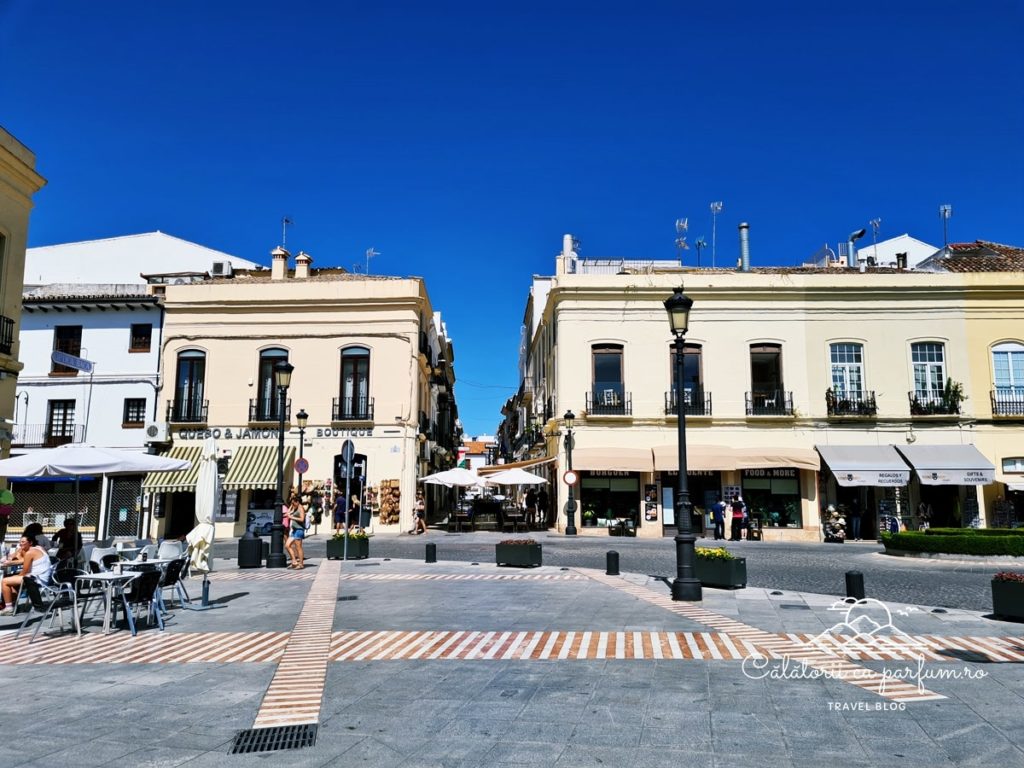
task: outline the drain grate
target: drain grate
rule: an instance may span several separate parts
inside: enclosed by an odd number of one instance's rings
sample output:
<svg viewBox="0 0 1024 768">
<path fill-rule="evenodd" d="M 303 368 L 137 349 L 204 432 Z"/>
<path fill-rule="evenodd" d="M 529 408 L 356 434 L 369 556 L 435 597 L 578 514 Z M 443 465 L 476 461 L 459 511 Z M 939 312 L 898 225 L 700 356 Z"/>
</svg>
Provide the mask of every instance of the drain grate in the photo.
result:
<svg viewBox="0 0 1024 768">
<path fill-rule="evenodd" d="M 809 606 L 801 604 L 779 604 L 779 607 L 783 609 L 804 610 L 811 610 Z"/>
<path fill-rule="evenodd" d="M 230 754 L 245 754 L 296 749 L 315 745 L 318 724 L 303 724 L 297 725 L 250 729 L 238 732 L 233 745 Z"/>
</svg>

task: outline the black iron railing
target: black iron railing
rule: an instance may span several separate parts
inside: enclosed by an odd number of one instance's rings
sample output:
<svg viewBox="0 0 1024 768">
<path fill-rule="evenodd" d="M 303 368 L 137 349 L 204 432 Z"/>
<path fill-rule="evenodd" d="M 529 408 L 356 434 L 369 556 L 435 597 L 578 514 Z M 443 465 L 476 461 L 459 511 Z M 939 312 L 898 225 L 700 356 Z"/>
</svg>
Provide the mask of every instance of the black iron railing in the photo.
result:
<svg viewBox="0 0 1024 768">
<path fill-rule="evenodd" d="M 991 391 L 991 396 L 992 412 L 994 416 L 1024 416 L 1024 388 L 998 388 Z"/>
<path fill-rule="evenodd" d="M 943 390 L 936 390 L 932 391 L 925 391 L 907 392 L 910 406 L 910 412 L 912 416 L 946 415 L 956 415 L 960 413 L 960 402 L 947 396 Z"/>
<path fill-rule="evenodd" d="M 54 447 L 70 443 L 81 443 L 84 439 L 84 425 L 36 424 L 21 424 L 12 426 L 12 447 L 36 448 L 41 447 Z"/>
<path fill-rule="evenodd" d="M 280 421 L 280 405 L 278 397 L 273 398 L 255 399 L 249 399 L 249 423 L 271 423 L 278 424 Z M 291 417 L 291 399 L 287 399 L 285 405 L 284 416 L 286 421 L 290 421 Z"/>
<path fill-rule="evenodd" d="M 631 393 L 611 388 L 603 388 L 596 391 L 586 393 L 586 408 L 588 415 L 632 415 Z"/>
<path fill-rule="evenodd" d="M 780 390 L 756 390 L 746 392 L 746 416 L 793 416 L 793 409 L 792 392 Z"/>
<path fill-rule="evenodd" d="M 14 341 L 14 319 L 0 315 L 0 353 L 11 355 Z"/>
<path fill-rule="evenodd" d="M 365 397 L 356 397 L 334 398 L 332 406 L 332 420 L 337 422 L 346 421 L 372 421 L 374 417 L 374 398 Z"/>
<path fill-rule="evenodd" d="M 712 397 L 710 393 L 695 389 L 686 389 L 684 393 L 683 403 L 685 416 L 712 416 Z M 677 392 L 673 390 L 665 393 L 665 415 L 677 415 Z"/>
<path fill-rule="evenodd" d="M 207 423 L 208 400 L 187 399 L 168 401 L 167 414 L 167 422 L 172 423 Z"/>
<path fill-rule="evenodd" d="M 826 391 L 825 396 L 828 415 L 834 417 L 871 417 L 877 415 L 877 405 L 874 391 L 844 391 L 836 392 L 831 388 Z"/>
</svg>

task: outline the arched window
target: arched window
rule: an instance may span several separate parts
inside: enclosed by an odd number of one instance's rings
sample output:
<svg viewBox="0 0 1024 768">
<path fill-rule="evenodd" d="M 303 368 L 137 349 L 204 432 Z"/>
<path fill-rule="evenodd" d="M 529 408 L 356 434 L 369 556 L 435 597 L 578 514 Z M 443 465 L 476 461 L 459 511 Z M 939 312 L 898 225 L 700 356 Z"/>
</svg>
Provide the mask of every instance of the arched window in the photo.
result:
<svg viewBox="0 0 1024 768">
<path fill-rule="evenodd" d="M 199 350 L 186 350 L 178 353 L 174 400 L 169 421 L 198 423 L 206 421 L 206 410 L 204 398 L 206 354 Z"/>
<path fill-rule="evenodd" d="M 1005 342 L 992 347 L 994 392 L 992 398 L 994 415 L 1024 415 L 1024 344 L 1017 342 Z"/>
<path fill-rule="evenodd" d="M 343 349 L 341 353 L 341 370 L 340 395 L 338 420 L 363 420 L 370 417 L 369 378 L 370 350 L 359 345 Z"/>
<path fill-rule="evenodd" d="M 279 399 L 276 389 L 274 375 L 274 368 L 279 362 L 288 362 L 288 351 L 281 348 L 270 348 L 261 351 L 259 356 L 258 395 L 254 417 L 254 421 L 263 421 L 267 422 L 279 420 Z"/>
</svg>

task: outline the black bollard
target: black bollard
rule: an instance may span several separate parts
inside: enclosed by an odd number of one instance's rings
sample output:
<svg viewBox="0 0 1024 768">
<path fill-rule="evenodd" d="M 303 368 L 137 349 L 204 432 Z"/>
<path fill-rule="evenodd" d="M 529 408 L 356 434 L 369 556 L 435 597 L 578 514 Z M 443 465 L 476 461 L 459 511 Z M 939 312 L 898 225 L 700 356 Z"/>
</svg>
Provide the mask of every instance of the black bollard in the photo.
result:
<svg viewBox="0 0 1024 768">
<path fill-rule="evenodd" d="M 859 600 L 865 599 L 865 593 L 864 578 L 862 573 L 857 571 L 849 571 L 845 573 L 846 591 L 847 597 Z"/>
<path fill-rule="evenodd" d="M 619 575 L 619 553 L 616 551 L 608 551 L 606 557 L 606 575 L 615 576 Z"/>
<path fill-rule="evenodd" d="M 436 554 L 436 544 L 432 543 L 427 543 L 425 546 L 425 563 L 437 563 Z"/>
</svg>

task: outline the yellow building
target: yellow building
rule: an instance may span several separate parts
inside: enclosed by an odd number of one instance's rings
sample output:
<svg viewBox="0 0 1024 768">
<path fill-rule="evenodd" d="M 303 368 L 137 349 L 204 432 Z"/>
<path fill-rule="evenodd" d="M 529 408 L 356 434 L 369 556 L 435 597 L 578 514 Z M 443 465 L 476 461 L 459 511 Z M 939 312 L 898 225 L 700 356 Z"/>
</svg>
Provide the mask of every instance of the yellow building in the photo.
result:
<svg viewBox="0 0 1024 768">
<path fill-rule="evenodd" d="M 0 459 L 9 455 L 14 420 L 16 381 L 23 366 L 19 361 L 18 335 L 20 330 L 21 300 L 30 212 L 33 206 L 32 198 L 47 182 L 35 171 L 35 155 L 10 134 L 0 127 Z"/>
<path fill-rule="evenodd" d="M 308 464 L 302 485 L 329 495 L 331 487 L 341 489 L 335 461 L 347 439 L 353 442 L 359 468 L 351 491 L 360 492 L 365 483 L 374 530 L 409 529 L 418 477 L 454 464 L 458 425 L 454 397 L 453 348 L 444 325 L 432 308 L 422 279 L 358 275 L 336 269 L 314 270 L 307 254 L 297 254 L 295 270 L 289 269 L 287 251 L 274 249 L 272 270 L 240 271 L 183 285 L 153 277 L 164 297 L 165 315 L 160 396 L 163 419 L 150 427 L 153 440 L 170 441 L 169 454 L 194 459 L 206 437 L 215 437 L 222 460 L 222 503 L 216 522 L 219 536 L 239 536 L 247 526 L 268 531 L 276 494 L 278 429 L 281 411 L 273 366 L 285 361 L 294 367 L 285 402 L 286 492 L 298 483 L 293 468 L 300 451 Z M 162 536 L 178 536 L 193 527 L 196 470 L 149 475 L 143 485 L 158 524 L 150 531 Z M 300 450 L 299 411 L 309 414 Z M 331 528 L 329 510 L 322 528 Z"/>
</svg>

